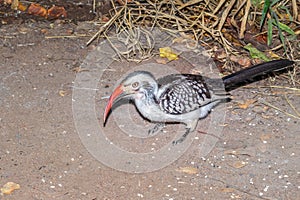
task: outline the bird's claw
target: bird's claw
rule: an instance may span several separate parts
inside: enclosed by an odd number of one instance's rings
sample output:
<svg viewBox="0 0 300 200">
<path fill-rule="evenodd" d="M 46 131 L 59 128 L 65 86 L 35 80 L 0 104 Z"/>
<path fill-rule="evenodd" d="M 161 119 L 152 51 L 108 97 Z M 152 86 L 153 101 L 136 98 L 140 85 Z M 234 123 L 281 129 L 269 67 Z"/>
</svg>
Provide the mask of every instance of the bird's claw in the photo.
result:
<svg viewBox="0 0 300 200">
<path fill-rule="evenodd" d="M 156 125 L 152 128 L 148 130 L 148 135 L 152 135 L 160 130 L 164 125 L 164 123 L 156 123 L 158 124 L 154 124 Z"/>
<path fill-rule="evenodd" d="M 174 145 L 176 145 L 183 142 L 185 139 L 184 137 L 179 138 L 181 139 L 175 140 L 171 143 Z"/>
<path fill-rule="evenodd" d="M 177 140 L 175 140 L 171 143 L 174 145 L 176 145 L 183 142 L 186 138 L 187 136 L 191 131 L 191 129 L 189 128 L 187 128 L 185 133 Z"/>
</svg>

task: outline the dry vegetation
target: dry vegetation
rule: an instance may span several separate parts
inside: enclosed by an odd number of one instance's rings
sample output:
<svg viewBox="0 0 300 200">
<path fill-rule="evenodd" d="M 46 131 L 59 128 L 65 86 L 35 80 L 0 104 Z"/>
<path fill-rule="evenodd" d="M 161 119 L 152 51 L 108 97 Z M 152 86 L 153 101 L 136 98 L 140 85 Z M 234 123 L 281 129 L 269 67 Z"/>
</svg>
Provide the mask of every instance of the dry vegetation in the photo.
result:
<svg viewBox="0 0 300 200">
<path fill-rule="evenodd" d="M 249 60 L 241 59 L 241 55 L 248 58 L 250 53 L 243 47 L 250 43 L 255 48 L 263 52 L 270 59 L 277 59 L 281 57 L 287 57 L 294 60 L 299 60 L 300 47 L 299 43 L 300 25 L 299 2 L 292 0 L 279 1 L 273 5 L 270 6 L 268 10 L 264 10 L 265 1 L 257 0 L 192 0 L 188 1 L 180 0 L 168 1 L 170 0 L 155 1 L 151 0 L 139 1 L 123 1 L 119 0 L 116 5 L 112 0 L 113 8 L 110 13 L 109 20 L 103 24 L 98 32 L 89 40 L 88 44 L 99 36 L 109 38 L 111 29 L 119 34 L 126 32 L 129 37 L 136 32 L 137 27 L 158 27 L 162 30 L 172 34 L 177 34 L 184 38 L 191 38 L 201 43 L 204 48 L 209 49 L 213 52 L 212 56 L 218 61 L 230 68 L 230 63 L 235 62 L 243 66 L 250 64 Z M 258 58 L 252 55 L 251 58 Z"/>
</svg>

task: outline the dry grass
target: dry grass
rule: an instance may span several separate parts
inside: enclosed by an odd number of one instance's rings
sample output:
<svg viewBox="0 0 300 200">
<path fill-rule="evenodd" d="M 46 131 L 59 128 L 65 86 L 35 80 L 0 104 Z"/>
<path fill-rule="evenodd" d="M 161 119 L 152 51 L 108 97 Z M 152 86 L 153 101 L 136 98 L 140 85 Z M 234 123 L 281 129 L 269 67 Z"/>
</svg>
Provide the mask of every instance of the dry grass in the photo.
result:
<svg viewBox="0 0 300 200">
<path fill-rule="evenodd" d="M 116 48 L 120 58 L 124 58 L 130 60 L 140 61 L 140 60 L 130 56 L 138 54 L 142 60 L 151 57 L 153 46 L 151 38 L 151 33 L 140 27 L 159 28 L 165 32 L 179 35 L 184 38 L 191 38 L 201 43 L 206 48 L 211 50 L 211 52 L 222 52 L 226 55 L 221 58 L 214 57 L 220 62 L 225 63 L 225 67 L 230 68 L 229 71 L 233 70 L 230 66 L 231 60 L 229 59 L 230 55 L 235 55 L 249 57 L 249 53 L 242 47 L 248 43 L 246 37 L 251 31 L 250 40 L 257 40 L 253 37 L 266 35 L 267 24 L 260 33 L 259 27 L 264 1 L 254 6 L 251 0 L 191 0 L 187 1 L 179 0 L 162 0 L 158 1 L 152 0 L 144 0 L 140 1 L 132 0 L 122 5 L 116 5 L 115 1 L 111 1 L 113 8 L 110 13 L 110 20 L 104 23 L 96 34 L 86 43 L 89 44 L 95 39 L 99 37 L 103 37 L 109 40 L 112 34 L 108 31 L 114 30 L 119 38 L 119 39 L 128 44 L 128 49 L 122 51 Z M 300 59 L 300 36 L 300 30 L 296 31 L 300 23 L 297 19 L 299 19 L 299 3 L 295 0 L 290 1 L 285 0 L 279 2 L 274 9 L 280 18 L 280 21 L 288 26 L 296 32 L 296 36 L 292 38 L 286 33 L 285 41 L 287 49 L 284 52 L 283 45 L 279 42 L 275 42 L 271 49 L 264 49 L 269 51 L 276 55 L 282 55 L 296 61 Z M 139 34 L 142 34 L 149 39 L 148 47 L 143 48 L 139 41 Z M 297 80 L 296 75 L 299 75 L 299 68 L 295 68 L 290 74 L 291 83 L 296 84 Z M 290 21 L 286 13 L 280 6 L 284 6 L 289 9 L 294 20 Z M 279 36 L 274 29 L 273 39 Z"/>
</svg>

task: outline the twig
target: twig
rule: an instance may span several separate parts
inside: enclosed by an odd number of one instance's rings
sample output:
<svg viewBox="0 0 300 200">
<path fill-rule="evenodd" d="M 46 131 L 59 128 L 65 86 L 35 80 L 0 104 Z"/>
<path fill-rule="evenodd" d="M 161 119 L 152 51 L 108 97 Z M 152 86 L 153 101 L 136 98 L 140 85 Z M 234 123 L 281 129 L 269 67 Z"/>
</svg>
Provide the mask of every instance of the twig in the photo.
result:
<svg viewBox="0 0 300 200">
<path fill-rule="evenodd" d="M 65 35 L 51 36 L 45 36 L 45 39 L 50 39 L 65 38 L 74 38 L 83 37 L 87 37 L 90 35 L 84 34 L 79 34 L 75 35 Z"/>
<path fill-rule="evenodd" d="M 94 36 L 85 44 L 88 45 L 97 37 L 104 31 L 110 27 L 115 21 L 123 11 L 125 8 L 125 6 L 123 6 L 112 18 L 101 27 L 100 27 L 99 31 L 95 34 L 94 35 Z"/>
<path fill-rule="evenodd" d="M 263 102 L 261 102 L 261 103 L 266 105 L 270 107 L 283 113 L 286 115 L 300 120 L 300 117 L 296 116 L 285 111 L 269 103 L 265 101 Z"/>
</svg>

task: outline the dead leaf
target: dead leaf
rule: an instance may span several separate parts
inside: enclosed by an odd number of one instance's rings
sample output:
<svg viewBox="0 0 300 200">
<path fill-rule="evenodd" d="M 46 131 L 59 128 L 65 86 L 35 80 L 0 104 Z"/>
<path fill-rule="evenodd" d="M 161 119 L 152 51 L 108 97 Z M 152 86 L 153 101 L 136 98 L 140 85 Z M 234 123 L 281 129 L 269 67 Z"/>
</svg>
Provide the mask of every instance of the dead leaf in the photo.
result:
<svg viewBox="0 0 300 200">
<path fill-rule="evenodd" d="M 235 189 L 233 188 L 223 188 L 222 187 L 221 192 L 230 193 L 235 191 Z"/>
<path fill-rule="evenodd" d="M 2 194 L 7 194 L 7 195 L 12 193 L 14 190 L 19 189 L 20 189 L 20 185 L 13 182 L 8 182 L 0 189 Z"/>
<path fill-rule="evenodd" d="M 247 67 L 251 66 L 251 62 L 249 58 L 244 57 L 240 56 L 236 56 L 232 55 L 231 57 L 230 55 L 230 60 L 237 63 L 242 66 L 245 67 Z"/>
<path fill-rule="evenodd" d="M 261 142 L 262 141 L 266 141 L 270 139 L 271 138 L 271 134 L 269 133 L 267 134 L 262 134 L 260 137 Z"/>
<path fill-rule="evenodd" d="M 17 9 L 20 11 L 25 12 L 27 10 L 27 6 L 23 5 L 20 1 Z"/>
<path fill-rule="evenodd" d="M 215 53 L 214 57 L 218 60 L 222 60 L 227 58 L 227 54 L 225 50 L 223 49 L 219 49 L 215 51 Z"/>
<path fill-rule="evenodd" d="M 13 0 L 11 4 L 11 9 L 16 10 L 18 9 L 19 1 L 20 0 Z"/>
<path fill-rule="evenodd" d="M 272 51 L 268 51 L 269 57 L 273 58 L 274 59 L 280 59 L 280 56 Z"/>
<path fill-rule="evenodd" d="M 64 97 L 67 93 L 66 91 L 62 90 L 60 90 L 59 93 L 60 96 Z"/>
<path fill-rule="evenodd" d="M 111 19 L 110 18 L 104 15 L 103 15 L 101 19 L 102 22 L 107 22 Z"/>
<path fill-rule="evenodd" d="M 84 68 L 78 67 L 74 67 L 72 70 L 77 73 L 84 71 L 89 71 L 89 70 Z"/>
<path fill-rule="evenodd" d="M 272 116 L 266 115 L 262 113 L 261 116 L 265 119 L 270 119 L 271 117 Z"/>
<path fill-rule="evenodd" d="M 42 29 L 40 30 L 42 34 L 47 34 L 48 33 L 48 29 Z"/>
<path fill-rule="evenodd" d="M 27 11 L 30 14 L 38 16 L 45 17 L 46 19 L 47 15 L 47 10 L 45 8 L 38 4 L 32 3 L 29 7 Z"/>
<path fill-rule="evenodd" d="M 63 17 L 67 17 L 67 12 L 64 7 L 56 6 L 52 6 L 48 11 L 47 13 L 48 17 L 55 18 Z"/>
<path fill-rule="evenodd" d="M 14 0 L 4 0 L 4 4 L 12 4 L 12 1 Z"/>
<path fill-rule="evenodd" d="M 230 165 L 235 168 L 238 169 L 245 167 L 248 163 L 244 161 L 237 161 L 231 164 Z"/>
<path fill-rule="evenodd" d="M 162 58 L 157 58 L 156 61 L 157 63 L 162 64 L 167 64 L 168 62 L 166 59 Z"/>
<path fill-rule="evenodd" d="M 166 58 L 170 61 L 179 59 L 178 58 L 178 54 L 173 51 L 170 47 L 162 47 L 164 48 L 159 48 L 160 56 L 160 57 L 165 58 Z"/>
<path fill-rule="evenodd" d="M 240 103 L 238 104 L 239 108 L 244 109 L 246 109 L 251 105 L 257 101 L 253 99 L 246 99 L 248 100 L 244 101 L 244 103 Z"/>
<path fill-rule="evenodd" d="M 173 43 L 181 43 L 188 42 L 192 40 L 192 41 L 196 42 L 194 39 L 194 35 L 190 34 L 186 34 L 183 36 L 178 37 L 174 39 L 173 38 Z"/>
<path fill-rule="evenodd" d="M 176 171 L 189 174 L 197 174 L 198 173 L 198 169 L 194 167 L 180 167 L 180 168 L 176 170 Z"/>
</svg>

